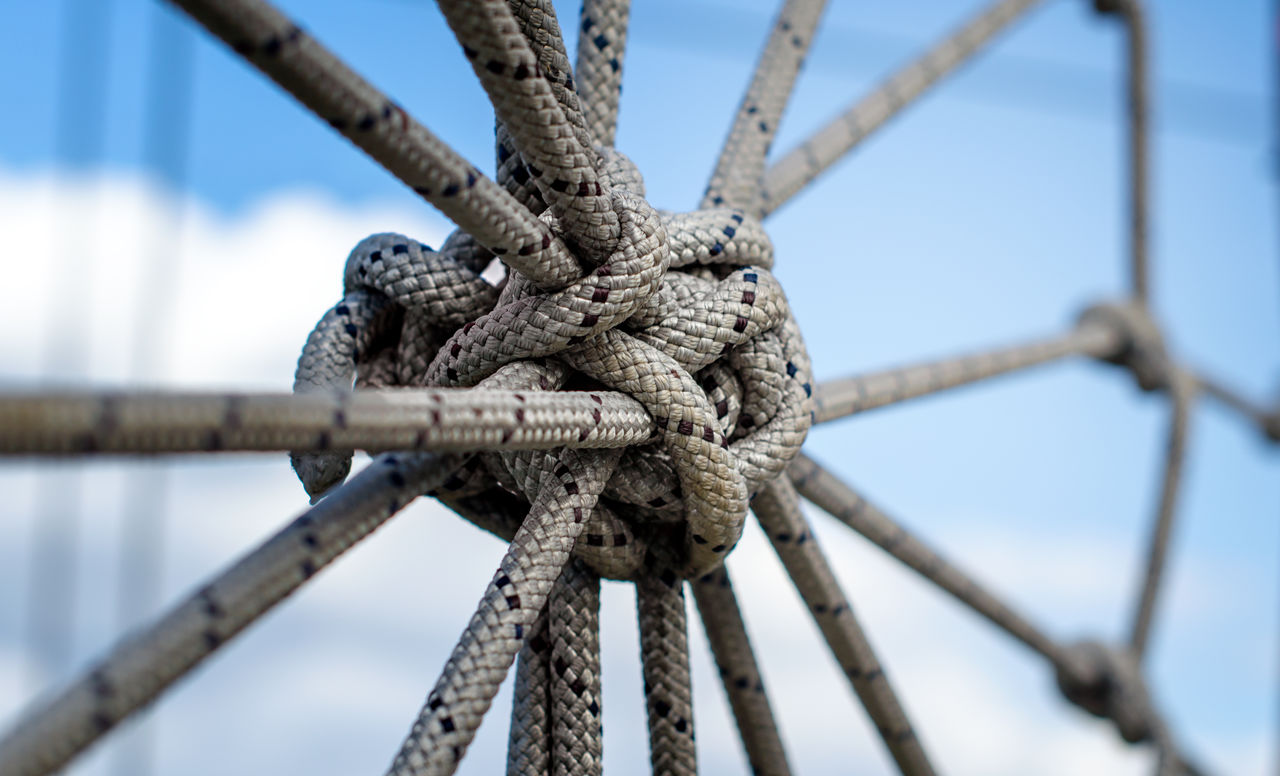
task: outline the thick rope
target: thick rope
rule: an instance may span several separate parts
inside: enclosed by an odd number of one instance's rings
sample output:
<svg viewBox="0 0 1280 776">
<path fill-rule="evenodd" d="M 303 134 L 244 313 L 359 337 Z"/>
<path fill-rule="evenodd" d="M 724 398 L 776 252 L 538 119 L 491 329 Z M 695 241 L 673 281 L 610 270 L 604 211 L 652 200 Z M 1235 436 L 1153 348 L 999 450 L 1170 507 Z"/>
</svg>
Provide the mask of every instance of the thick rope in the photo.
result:
<svg viewBox="0 0 1280 776">
<path fill-rule="evenodd" d="M 788 474 L 795 488 L 804 498 L 849 527 L 1019 641 L 1042 655 L 1061 670 L 1069 661 L 1062 648 L 1044 632 L 983 588 L 972 577 L 945 559 L 826 469 L 802 454 L 789 467 Z"/>
<path fill-rule="evenodd" d="M 388 773 L 400 776 L 452 773 L 465 752 L 525 639 L 525 630 L 532 627 L 565 565 L 604 484 L 603 479 L 581 475 L 592 472 L 597 461 L 616 458 L 618 451 L 563 451 L 556 458 L 555 468 L 541 483 L 538 498 L 513 540 L 469 625 L 455 648 Z"/>
<path fill-rule="evenodd" d="M 739 106 L 701 203 L 701 207 L 731 206 L 754 212 L 759 209 L 762 177 L 766 158 L 800 69 L 808 52 L 825 5 L 825 0 L 785 0 L 777 15 L 748 87 Z"/>
<path fill-rule="evenodd" d="M 446 480 L 462 461 L 460 457 L 425 454 L 383 455 L 352 480 L 218 576 L 149 627 L 128 637 L 84 676 L 25 718 L 0 741 L 0 772 L 8 776 L 33 776 L 56 770 L 191 669 L 419 495 Z"/>
<path fill-rule="evenodd" d="M 1093 322 L 1083 322 L 1071 332 L 1058 338 L 1039 340 L 1020 345 L 848 378 L 826 381 L 816 386 L 814 392 L 814 423 L 821 424 L 865 411 L 940 392 L 1072 356 L 1107 358 L 1119 355 L 1124 337 L 1112 327 Z"/>
<path fill-rule="evenodd" d="M 871 94 L 854 104 L 768 168 L 764 176 L 761 207 L 757 215 L 762 219 L 785 203 L 901 110 L 909 105 L 931 86 L 967 60 L 1001 31 L 1041 0 L 999 0 L 978 14 L 919 58 L 896 72 Z"/>
<path fill-rule="evenodd" d="M 924 776 L 935 772 L 901 704 L 816 540 L 801 512 L 795 491 L 785 479 L 778 479 L 762 489 L 753 502 L 753 511 L 823 635 L 824 639 L 904 776 Z"/>
<path fill-rule="evenodd" d="M 722 567 L 691 581 L 690 585 L 736 725 L 753 776 L 785 776 L 791 772 L 773 713 L 726 566 Z"/>
<path fill-rule="evenodd" d="M 581 269 L 564 243 L 509 194 L 449 148 L 396 104 L 357 75 L 290 19 L 262 0 L 171 0 L 266 74 L 477 240 L 535 282 L 549 286 L 562 285 L 579 276 Z"/>
<path fill-rule="evenodd" d="M 648 412 L 632 398 L 612 391 L 556 392 L 440 389 L 429 392 L 375 391 L 294 394 L 160 394 L 118 393 L 51 395 L 44 393 L 0 396 L 0 455 L 111 453 L 159 453 L 272 450 L 333 451 L 429 450 L 434 452 L 526 449 L 622 447 L 650 442 L 655 430 Z"/>
<path fill-rule="evenodd" d="M 552 775 L 557 776 L 600 776 L 603 768 L 602 708 L 599 629 L 600 579 L 580 561 L 574 559 L 566 567 L 555 587 L 549 604 L 550 634 L 552 645 L 551 659 Z"/>
<path fill-rule="evenodd" d="M 615 143 L 623 66 L 629 20 L 630 0 L 584 0 L 580 13 L 576 68 L 578 91 L 581 97 L 584 119 L 591 134 L 597 143 L 610 148 Z"/>
<path fill-rule="evenodd" d="M 654 562 L 649 570 L 636 581 L 637 603 L 644 688 L 648 722 L 651 762 L 653 773 L 665 776 L 695 776 L 697 772 L 691 683 L 687 639 L 687 623 L 682 579 L 663 562 Z"/>
<path fill-rule="evenodd" d="M 549 774 L 551 770 L 551 747 L 550 640 L 546 612 L 538 617 L 525 640 L 518 657 L 508 742 L 507 776 L 525 776 L 529 774 Z"/>
</svg>

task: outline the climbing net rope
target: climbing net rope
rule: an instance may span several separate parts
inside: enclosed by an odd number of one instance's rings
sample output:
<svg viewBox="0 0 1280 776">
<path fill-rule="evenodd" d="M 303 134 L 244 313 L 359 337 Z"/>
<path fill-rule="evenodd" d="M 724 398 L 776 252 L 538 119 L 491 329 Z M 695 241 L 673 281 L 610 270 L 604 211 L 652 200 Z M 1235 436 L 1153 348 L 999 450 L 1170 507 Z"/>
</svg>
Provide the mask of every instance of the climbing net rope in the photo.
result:
<svg viewBox="0 0 1280 776">
<path fill-rule="evenodd" d="M 413 500 L 429 494 L 510 545 L 388 772 L 399 775 L 453 773 L 513 664 L 517 667 L 507 772 L 589 774 L 602 771 L 599 617 L 601 578 L 631 581 L 636 591 L 653 772 L 696 773 L 684 590 L 692 591 L 753 773 L 784 774 L 790 770 L 724 559 L 754 514 L 902 774 L 930 774 L 934 768 L 798 504 L 803 496 L 1048 660 L 1068 701 L 1113 723 L 1125 741 L 1155 745 L 1160 773 L 1196 772 L 1148 694 L 1142 666 L 1174 514 L 1188 415 L 1198 394 L 1216 397 L 1280 442 L 1280 411 L 1260 409 L 1173 359 L 1147 306 L 1144 24 L 1139 0 L 1096 0 L 1096 8 L 1123 21 L 1129 41 L 1131 176 L 1131 298 L 1095 305 L 1059 337 L 892 371 L 814 384 L 801 331 L 773 274 L 773 247 L 761 221 L 1032 6 L 1036 0 L 999 0 L 772 165 L 766 155 L 823 11 L 822 0 L 786 0 L 778 13 L 697 211 L 658 211 L 646 201 L 641 171 L 613 146 L 628 22 L 627 0 L 584 0 L 576 62 L 571 67 L 553 6 L 546 0 L 440 0 L 440 5 L 496 112 L 496 174 L 485 176 L 264 0 L 173 0 L 182 9 L 459 225 L 438 250 L 399 234 L 373 234 L 350 251 L 340 300 L 323 315 L 302 349 L 292 394 L 12 394 L 0 397 L 0 451 L 9 456 L 286 450 L 314 506 L 156 621 L 121 643 L 84 676 L 28 715 L 0 740 L 0 773 L 26 776 L 58 770 Z M 1168 393 L 1172 419 L 1163 481 L 1144 582 L 1128 643 L 1059 643 L 800 450 L 810 426 L 1074 355 L 1106 360 L 1128 369 L 1143 389 Z M 353 450 L 378 454 L 370 465 L 349 479 Z M 496 285 L 481 275 L 497 259 L 507 272 Z"/>
</svg>

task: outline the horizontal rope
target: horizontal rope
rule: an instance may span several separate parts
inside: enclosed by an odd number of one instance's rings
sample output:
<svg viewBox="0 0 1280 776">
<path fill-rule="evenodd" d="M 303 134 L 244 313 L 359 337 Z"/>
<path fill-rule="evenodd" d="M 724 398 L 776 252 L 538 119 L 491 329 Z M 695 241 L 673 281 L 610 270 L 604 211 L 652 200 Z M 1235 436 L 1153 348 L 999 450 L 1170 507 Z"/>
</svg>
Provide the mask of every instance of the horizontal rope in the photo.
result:
<svg viewBox="0 0 1280 776">
<path fill-rule="evenodd" d="M 772 165 L 765 172 L 759 216 L 763 218 L 786 202 L 882 125 L 979 50 L 997 33 L 1041 0 L 1001 0 L 983 11 L 916 60 L 897 71 L 872 93 L 854 104 Z"/>
<path fill-rule="evenodd" d="M 1063 336 L 919 365 L 914 365 L 861 376 L 822 382 L 814 390 L 815 423 L 828 422 L 860 412 L 931 394 L 1071 356 L 1103 358 L 1114 355 L 1122 343 L 1122 337 L 1113 329 L 1102 325 L 1086 324 Z"/>
<path fill-rule="evenodd" d="M 129 636 L 96 665 L 49 701 L 23 716 L 21 722 L 0 739 L 0 772 L 8 776 L 37 776 L 54 771 L 138 709 L 155 699 L 160 693 L 357 542 L 363 539 L 418 495 L 441 484 L 465 460 L 459 456 L 385 455 L 216 577 L 151 625 Z"/>
<path fill-rule="evenodd" d="M 56 395 L 34 394 L 0 396 L 0 455 L 115 453 L 176 453 L 225 451 L 428 450 L 439 452 L 516 449 L 612 448 L 648 442 L 656 428 L 652 419 L 638 401 L 618 392 L 531 392 L 440 388 L 429 390 L 396 390 L 306 394 L 144 394 L 102 393 Z"/>
</svg>

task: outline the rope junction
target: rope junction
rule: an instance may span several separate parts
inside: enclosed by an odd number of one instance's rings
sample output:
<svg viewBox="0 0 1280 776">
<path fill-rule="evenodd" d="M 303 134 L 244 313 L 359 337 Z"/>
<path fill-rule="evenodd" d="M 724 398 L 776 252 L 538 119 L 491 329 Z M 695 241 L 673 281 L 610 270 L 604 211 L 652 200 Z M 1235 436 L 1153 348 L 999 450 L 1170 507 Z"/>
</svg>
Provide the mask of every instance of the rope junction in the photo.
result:
<svg viewBox="0 0 1280 776">
<path fill-rule="evenodd" d="M 787 0 L 778 13 L 698 211 L 660 212 L 647 203 L 640 171 L 613 147 L 628 19 L 626 0 L 586 0 L 573 68 L 548 0 L 440 0 L 446 18 L 496 110 L 496 176 L 484 176 L 264 0 L 174 0 L 177 4 L 460 226 L 437 250 L 398 234 L 373 234 L 347 258 L 342 298 L 322 317 L 303 348 L 292 395 L 65 394 L 0 396 L 0 455 L 47 455 L 287 450 L 314 506 L 153 624 L 122 642 L 87 674 L 0 737 L 0 773 L 24 776 L 57 770 L 414 499 L 427 493 L 511 544 L 388 772 L 397 775 L 453 773 L 512 664 L 517 664 L 508 773 L 598 774 L 602 768 L 599 595 L 601 577 L 635 582 L 653 772 L 696 774 L 684 583 L 688 581 L 754 773 L 789 774 L 789 765 L 724 558 L 738 541 L 750 506 L 902 774 L 932 774 L 930 759 L 800 508 L 801 495 L 1051 662 L 1064 698 L 1112 722 L 1125 741 L 1154 743 L 1161 773 L 1198 772 L 1188 763 L 1149 694 L 1142 669 L 1173 519 L 1189 412 L 1199 393 L 1221 400 L 1280 442 L 1280 408 L 1264 411 L 1174 361 L 1146 304 L 1145 65 L 1141 10 L 1136 0 L 1097 2 L 1129 29 L 1133 206 L 1132 299 L 1091 308 L 1063 335 L 993 351 L 814 385 L 799 329 L 771 269 L 774 249 L 760 221 L 1030 8 L 1036 0 L 999 1 L 766 170 L 766 156 L 823 10 L 820 0 Z M 1144 390 L 1169 392 L 1173 407 L 1165 472 L 1144 581 L 1129 644 L 1059 643 L 799 450 L 810 426 L 1071 356 L 1105 360 L 1128 370 Z M 356 448 L 379 454 L 371 465 L 347 481 Z M 492 286 L 480 274 L 495 259 L 508 269 L 504 282 Z"/>
</svg>

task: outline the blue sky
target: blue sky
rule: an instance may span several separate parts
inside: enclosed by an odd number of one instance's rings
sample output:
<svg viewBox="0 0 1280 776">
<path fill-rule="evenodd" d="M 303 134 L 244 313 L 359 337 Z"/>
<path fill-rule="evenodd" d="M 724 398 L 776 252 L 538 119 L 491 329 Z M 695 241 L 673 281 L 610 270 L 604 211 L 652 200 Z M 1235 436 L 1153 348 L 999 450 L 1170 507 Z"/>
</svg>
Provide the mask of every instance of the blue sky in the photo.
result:
<svg viewBox="0 0 1280 776">
<path fill-rule="evenodd" d="M 0 81 L 0 97 L 18 119 L 0 122 L 0 263 L 24 288 L 1 315 L 0 381 L 27 387 L 43 379 L 113 385 L 139 381 L 129 367 L 134 342 L 163 354 L 143 379 L 150 383 L 286 390 L 305 333 L 339 292 L 345 253 L 367 232 L 393 230 L 438 242 L 449 224 L 280 91 L 166 7 L 141 0 L 111 2 L 101 154 L 59 155 L 56 139 L 60 32 L 69 2 L 8 4 L 0 10 L 0 63 L 17 76 Z M 777 271 L 805 332 L 819 380 L 1059 332 L 1091 301 L 1119 296 L 1126 286 L 1121 34 L 1083 2 L 1051 0 L 767 222 L 778 253 Z M 1168 406 L 1110 367 L 1073 361 L 815 429 L 808 450 L 1062 638 L 1124 635 L 1158 480 Z M 160 772 L 367 771 L 385 767 L 499 557 L 502 547 L 427 505 L 413 508 L 156 705 L 156 750 Z M 1275 397 L 1280 379 L 1280 290 L 1267 3 L 1166 1 L 1153 8 L 1153 303 L 1176 353 L 1258 398 Z M 1194 414 L 1180 516 L 1149 666 L 1157 697 L 1196 754 L 1223 772 L 1263 773 L 1276 724 L 1280 453 L 1222 409 L 1203 401 Z M 1025 653 L 817 513 L 811 518 L 935 756 L 955 773 L 1142 772 L 1145 761 L 1053 696 L 1049 673 Z M 695 205 L 773 12 L 766 2 L 686 4 L 657 0 L 635 8 L 617 146 L 638 162 L 654 205 L 677 210 Z M 280 5 L 480 168 L 490 171 L 492 112 L 433 4 L 409 0 L 292 1 Z M 798 771 L 890 770 L 760 537 L 751 530 L 732 563 Z M 306 504 L 282 456 L 244 456 L 209 464 L 187 459 L 169 466 L 164 602 L 173 600 Z M 914 0 L 909 3 L 833 3 L 775 147 L 784 151 L 981 3 Z M 20 462 L 0 472 L 11 497 L 0 513 L 0 681 L 1 719 L 37 690 L 23 676 L 57 682 L 75 667 L 42 666 L 21 650 L 27 545 L 54 467 Z M 105 649 L 119 629 L 110 614 L 126 463 L 83 466 L 77 665 Z M 193 45 L 189 173 L 176 194 L 147 165 L 142 138 L 150 27 L 158 21 Z M 610 773 L 641 772 L 633 629 L 624 588 L 609 585 L 606 619 L 606 756 Z M 695 640 L 701 755 L 706 770 L 743 769 L 701 642 Z M 152 241 L 173 238 L 173 203 L 185 203 L 170 295 L 141 336 L 133 330 L 144 290 L 155 288 Z M 500 760 L 506 711 L 500 698 L 464 772 L 490 772 Z M 87 344 L 81 361 L 47 357 L 50 324 Z M 106 772 L 113 753 L 101 748 L 74 773 Z M 429 593 L 443 578 L 462 594 L 444 602 Z"/>
</svg>

